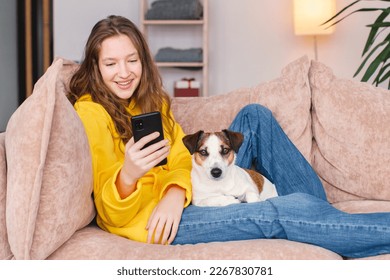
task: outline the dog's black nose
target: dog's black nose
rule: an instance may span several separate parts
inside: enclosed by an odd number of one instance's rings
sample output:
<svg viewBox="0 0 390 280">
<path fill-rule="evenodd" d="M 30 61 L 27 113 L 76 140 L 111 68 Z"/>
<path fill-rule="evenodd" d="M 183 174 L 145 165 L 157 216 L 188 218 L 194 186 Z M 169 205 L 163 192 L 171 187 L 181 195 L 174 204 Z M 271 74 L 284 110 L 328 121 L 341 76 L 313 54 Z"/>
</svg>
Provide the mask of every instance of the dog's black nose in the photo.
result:
<svg viewBox="0 0 390 280">
<path fill-rule="evenodd" d="M 219 168 L 213 168 L 211 171 L 211 175 L 215 178 L 219 178 L 222 174 L 222 170 Z"/>
</svg>

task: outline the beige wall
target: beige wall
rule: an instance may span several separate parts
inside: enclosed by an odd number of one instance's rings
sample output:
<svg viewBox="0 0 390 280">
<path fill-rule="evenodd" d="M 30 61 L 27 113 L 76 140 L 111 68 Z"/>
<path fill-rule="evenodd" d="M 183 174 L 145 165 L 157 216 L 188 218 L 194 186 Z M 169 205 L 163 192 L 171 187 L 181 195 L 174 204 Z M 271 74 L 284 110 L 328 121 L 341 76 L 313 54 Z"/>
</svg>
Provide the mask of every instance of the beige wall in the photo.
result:
<svg viewBox="0 0 390 280">
<path fill-rule="evenodd" d="M 295 36 L 293 30 L 292 0 L 209 0 L 209 91 L 210 95 L 221 94 L 240 87 L 248 87 L 277 77 L 284 66 L 293 60 L 305 54 L 314 59 L 313 38 L 309 37 Z M 129 18 L 139 24 L 139 0 L 116 0 L 112 1 L 100 0 L 54 0 L 54 52 L 56 56 L 61 56 L 71 59 L 80 60 L 85 41 L 93 24 L 98 20 L 110 14 L 120 14 Z M 368 13 L 354 15 L 336 26 L 335 34 L 318 38 L 318 59 L 334 69 L 335 74 L 351 79 L 360 62 L 360 57 L 368 32 L 364 25 L 372 22 L 373 14 Z M 352 0 L 337 0 L 337 10 L 352 2 Z"/>
</svg>

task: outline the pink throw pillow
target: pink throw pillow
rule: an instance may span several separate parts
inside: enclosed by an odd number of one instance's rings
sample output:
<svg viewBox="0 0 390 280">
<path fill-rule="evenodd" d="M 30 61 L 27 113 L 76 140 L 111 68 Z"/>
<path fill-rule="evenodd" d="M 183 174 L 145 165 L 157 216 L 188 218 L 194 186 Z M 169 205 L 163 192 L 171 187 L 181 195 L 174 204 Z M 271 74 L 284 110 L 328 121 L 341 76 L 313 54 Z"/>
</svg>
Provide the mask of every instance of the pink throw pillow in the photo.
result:
<svg viewBox="0 0 390 280">
<path fill-rule="evenodd" d="M 7 206 L 6 210 L 9 244 L 16 259 L 45 259 L 72 236 L 74 232 L 90 223 L 95 215 L 94 204 L 91 196 L 92 190 L 92 167 L 89 146 L 84 128 L 73 107 L 65 96 L 64 87 L 60 86 L 58 79 L 61 72 L 67 69 L 62 60 L 57 60 L 46 72 L 35 85 L 33 93 L 17 110 L 12 116 L 7 126 L 5 142 L 6 146 L 8 171 L 7 186 Z"/>
<path fill-rule="evenodd" d="M 7 174 L 7 169 L 5 149 L 5 133 L 0 133 L 0 260 L 9 259 L 13 257 L 8 241 L 7 233 L 6 220 L 6 204 L 7 182 L 6 178 Z"/>
</svg>

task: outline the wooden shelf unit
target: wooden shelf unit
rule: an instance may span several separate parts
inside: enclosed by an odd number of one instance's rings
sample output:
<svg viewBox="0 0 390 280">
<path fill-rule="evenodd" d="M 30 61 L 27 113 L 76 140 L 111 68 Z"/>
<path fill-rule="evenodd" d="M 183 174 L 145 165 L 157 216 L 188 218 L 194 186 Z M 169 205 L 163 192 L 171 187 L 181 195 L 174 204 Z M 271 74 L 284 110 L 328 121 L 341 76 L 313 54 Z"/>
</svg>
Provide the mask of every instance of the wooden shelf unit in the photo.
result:
<svg viewBox="0 0 390 280">
<path fill-rule="evenodd" d="M 173 68 L 171 69 L 180 68 L 199 68 L 202 73 L 201 89 L 200 94 L 202 96 L 208 96 L 208 0 L 201 1 L 203 8 L 203 18 L 198 20 L 148 20 L 144 18 L 151 2 L 151 0 L 140 0 L 140 31 L 144 34 L 145 38 L 148 42 L 150 44 L 148 29 L 157 26 L 163 26 L 167 28 L 174 26 L 186 26 L 189 28 L 202 28 L 202 52 L 203 62 L 156 62 L 157 66 L 161 68 Z M 172 39 L 175 39 L 175 34 L 172 34 Z M 184 70 L 178 69 L 176 71 L 182 71 Z M 174 45 L 169 47 L 175 47 Z"/>
</svg>

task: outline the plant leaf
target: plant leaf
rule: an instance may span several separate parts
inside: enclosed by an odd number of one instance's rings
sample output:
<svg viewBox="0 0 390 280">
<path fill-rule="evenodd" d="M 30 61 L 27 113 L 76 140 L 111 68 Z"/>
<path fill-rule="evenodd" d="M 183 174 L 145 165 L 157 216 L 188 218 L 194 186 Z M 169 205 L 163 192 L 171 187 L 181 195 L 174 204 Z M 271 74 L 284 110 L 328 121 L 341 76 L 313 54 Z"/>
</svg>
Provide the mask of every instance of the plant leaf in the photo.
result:
<svg viewBox="0 0 390 280">
<path fill-rule="evenodd" d="M 388 41 L 383 41 L 375 47 L 372 51 L 367 57 L 364 62 L 366 62 L 369 57 L 380 47 L 386 44 L 388 44 L 371 63 L 368 67 L 364 75 L 361 80 L 365 82 L 367 82 L 382 62 L 388 58 L 390 54 L 390 45 Z"/>
<path fill-rule="evenodd" d="M 327 27 L 326 28 L 326 29 L 331 27 L 332 26 L 337 24 L 346 18 L 355 13 L 362 12 L 369 12 L 381 10 L 383 11 L 385 9 L 375 8 L 363 8 L 356 10 L 352 12 L 351 12 L 340 19 L 336 21 Z"/>
<path fill-rule="evenodd" d="M 379 84 L 383 82 L 389 78 L 390 78 L 390 69 L 385 73 L 386 69 L 390 67 L 390 63 L 388 63 L 388 64 L 382 67 L 377 76 L 374 82 L 377 82 L 375 83 Z"/>
<path fill-rule="evenodd" d="M 365 64 L 377 49 L 383 45 L 386 44 L 386 41 L 384 41 L 378 44 L 373 48 L 369 54 L 368 53 L 359 67 L 354 75 L 354 77 L 357 76 L 364 66 Z"/>
<path fill-rule="evenodd" d="M 388 27 L 390 26 L 390 22 L 383 22 L 379 23 L 376 23 L 368 25 L 366 26 L 369 27 Z"/>
<path fill-rule="evenodd" d="M 366 42 L 365 46 L 363 50 L 362 56 L 364 56 L 366 52 L 370 49 L 375 40 L 377 32 L 378 32 L 379 28 L 380 27 L 374 26 L 372 27 Z M 384 19 L 388 16 L 390 9 L 390 8 L 388 8 L 382 12 L 378 17 L 375 22 L 374 25 L 383 22 Z"/>
<path fill-rule="evenodd" d="M 361 0 L 357 0 L 355 1 L 344 8 L 335 15 L 328 20 L 321 24 L 322 25 L 324 25 L 328 23 L 337 17 L 341 14 L 346 10 L 349 9 L 349 8 L 357 3 L 363 1 Z"/>
<path fill-rule="evenodd" d="M 390 63 L 386 63 L 390 58 L 390 35 L 388 31 L 390 27 L 390 22 L 386 20 L 390 13 L 390 7 L 384 8 L 362 8 L 349 12 L 350 8 L 360 2 L 366 1 L 367 2 L 385 2 L 389 4 L 390 0 L 356 0 L 345 7 L 328 20 L 321 24 L 321 26 L 326 25 L 325 29 L 337 24 L 354 13 L 363 12 L 369 12 L 382 11 L 377 17 L 374 23 L 365 25 L 370 28 L 370 31 L 365 44 L 362 55 L 363 59 L 354 76 L 355 77 L 362 71 L 366 64 L 369 64 L 360 81 L 366 82 L 377 72 L 376 76 L 373 83 L 377 85 L 389 79 L 388 86 L 390 90 Z M 380 39 L 384 31 L 386 37 L 384 40 Z M 380 41 L 379 43 L 375 41 Z"/>
</svg>

